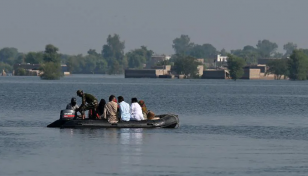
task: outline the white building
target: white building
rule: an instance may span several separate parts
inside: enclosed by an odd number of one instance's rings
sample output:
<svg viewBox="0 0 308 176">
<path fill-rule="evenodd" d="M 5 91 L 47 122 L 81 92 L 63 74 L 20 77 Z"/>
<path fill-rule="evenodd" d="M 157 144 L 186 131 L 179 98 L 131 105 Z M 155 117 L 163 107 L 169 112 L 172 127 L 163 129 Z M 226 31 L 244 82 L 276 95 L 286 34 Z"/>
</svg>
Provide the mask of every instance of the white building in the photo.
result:
<svg viewBox="0 0 308 176">
<path fill-rule="evenodd" d="M 218 53 L 216 60 L 216 62 L 227 62 L 228 57 L 226 56 L 222 56 L 219 54 Z"/>
</svg>

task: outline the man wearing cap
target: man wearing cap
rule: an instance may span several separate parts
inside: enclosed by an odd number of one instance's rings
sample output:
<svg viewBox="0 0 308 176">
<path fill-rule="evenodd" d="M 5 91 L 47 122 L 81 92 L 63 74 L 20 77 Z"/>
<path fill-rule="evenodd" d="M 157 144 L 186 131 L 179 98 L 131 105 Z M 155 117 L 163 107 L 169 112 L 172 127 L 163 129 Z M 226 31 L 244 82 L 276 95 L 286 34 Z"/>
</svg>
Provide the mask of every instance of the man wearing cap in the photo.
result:
<svg viewBox="0 0 308 176">
<path fill-rule="evenodd" d="M 94 113 L 98 103 L 97 99 L 92 95 L 87 93 L 85 93 L 81 90 L 78 90 L 77 93 L 78 96 L 82 98 L 82 103 L 79 109 L 79 110 L 82 115 L 83 120 L 85 117 L 84 112 L 87 110 L 91 110 L 93 114 Z"/>
</svg>

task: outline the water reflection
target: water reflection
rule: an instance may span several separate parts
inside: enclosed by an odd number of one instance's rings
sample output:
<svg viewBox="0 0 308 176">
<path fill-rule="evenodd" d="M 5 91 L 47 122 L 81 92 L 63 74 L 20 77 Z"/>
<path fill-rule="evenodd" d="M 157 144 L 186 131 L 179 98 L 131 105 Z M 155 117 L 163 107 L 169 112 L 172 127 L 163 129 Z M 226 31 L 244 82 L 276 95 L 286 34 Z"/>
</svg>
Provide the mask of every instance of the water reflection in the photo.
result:
<svg viewBox="0 0 308 176">
<path fill-rule="evenodd" d="M 141 129 L 137 128 L 139 129 L 120 129 L 120 132 L 121 144 L 126 145 L 142 145 L 143 137 L 143 132 L 144 132 L 143 130 L 145 129 L 139 128 Z"/>
<path fill-rule="evenodd" d="M 144 133 L 143 129 L 121 129 L 119 141 L 121 145 L 121 157 L 120 161 L 121 163 L 121 167 L 120 169 L 124 171 L 131 171 L 133 168 L 136 173 L 136 171 L 140 171 L 141 167 L 133 167 L 132 169 L 131 165 L 136 166 L 141 166 L 142 164 L 143 149 L 144 145 L 143 146 L 144 137 Z"/>
<path fill-rule="evenodd" d="M 111 164 L 113 168 L 110 170 L 120 170 L 124 172 L 133 170 L 138 171 L 141 167 L 133 167 L 142 165 L 142 158 L 144 154 L 145 140 L 146 133 L 146 129 L 124 129 L 108 128 L 104 129 L 62 129 L 59 131 L 67 136 L 69 135 L 73 140 L 81 141 L 92 139 L 92 144 L 98 146 L 105 150 L 101 152 L 103 158 L 114 164 Z"/>
</svg>

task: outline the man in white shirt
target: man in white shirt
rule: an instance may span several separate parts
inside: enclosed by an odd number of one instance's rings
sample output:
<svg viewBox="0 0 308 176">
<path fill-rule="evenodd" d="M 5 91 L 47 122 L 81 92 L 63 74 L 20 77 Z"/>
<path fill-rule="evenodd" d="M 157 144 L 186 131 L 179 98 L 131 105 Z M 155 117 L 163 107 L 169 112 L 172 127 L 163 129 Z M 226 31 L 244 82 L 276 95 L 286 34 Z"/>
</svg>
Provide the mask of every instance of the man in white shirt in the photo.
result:
<svg viewBox="0 0 308 176">
<path fill-rule="evenodd" d="M 130 119 L 130 105 L 123 100 L 125 99 L 121 96 L 119 96 L 118 99 L 119 107 L 121 116 L 121 120 L 124 121 L 129 121 Z"/>
<path fill-rule="evenodd" d="M 131 105 L 131 118 L 129 119 L 134 120 L 138 120 L 136 121 L 144 120 L 144 119 L 141 107 L 138 102 L 137 98 L 132 98 Z"/>
</svg>

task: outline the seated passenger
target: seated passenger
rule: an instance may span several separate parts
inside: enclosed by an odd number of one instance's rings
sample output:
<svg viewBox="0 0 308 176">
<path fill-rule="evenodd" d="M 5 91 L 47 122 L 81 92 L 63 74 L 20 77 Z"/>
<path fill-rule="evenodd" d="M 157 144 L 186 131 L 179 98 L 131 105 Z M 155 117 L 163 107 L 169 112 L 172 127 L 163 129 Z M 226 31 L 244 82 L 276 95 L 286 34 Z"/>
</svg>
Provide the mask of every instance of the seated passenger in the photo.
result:
<svg viewBox="0 0 308 176">
<path fill-rule="evenodd" d="M 117 102 L 116 104 L 114 100 L 115 98 L 114 94 L 113 96 L 112 94 L 109 98 L 109 102 L 105 105 L 103 117 L 105 118 L 103 119 L 107 119 L 109 123 L 116 123 L 118 122 L 117 115 L 117 106 L 118 108 Z"/>
<path fill-rule="evenodd" d="M 71 110 L 78 111 L 79 107 L 77 104 L 76 98 L 74 96 L 73 98 L 72 96 L 71 101 L 68 105 L 67 103 L 66 109 L 68 110 Z"/>
<path fill-rule="evenodd" d="M 106 101 L 103 99 L 101 99 L 98 106 L 97 111 L 98 114 L 100 119 L 103 117 L 105 105 L 106 105 Z"/>
<path fill-rule="evenodd" d="M 136 121 L 144 120 L 141 107 L 138 103 L 138 102 L 137 98 L 132 98 L 131 103 L 132 103 L 131 106 L 131 118 L 129 119 L 134 120 L 138 120 Z"/>
<path fill-rule="evenodd" d="M 122 121 L 129 121 L 130 119 L 130 105 L 123 100 L 125 99 L 121 96 L 119 96 L 118 99 L 119 104 L 120 116 Z"/>
<path fill-rule="evenodd" d="M 121 116 L 119 108 L 120 108 L 120 107 L 116 98 L 115 97 L 114 102 L 117 103 L 117 119 L 121 119 Z"/>
<path fill-rule="evenodd" d="M 147 115 L 148 111 L 146 106 L 143 100 L 141 100 L 138 102 L 142 109 L 142 113 L 143 113 L 144 120 L 147 120 Z"/>
<path fill-rule="evenodd" d="M 159 119 L 159 117 L 155 117 L 155 115 L 152 111 L 148 111 L 147 115 L 147 119 L 150 120 L 155 120 Z"/>
</svg>

